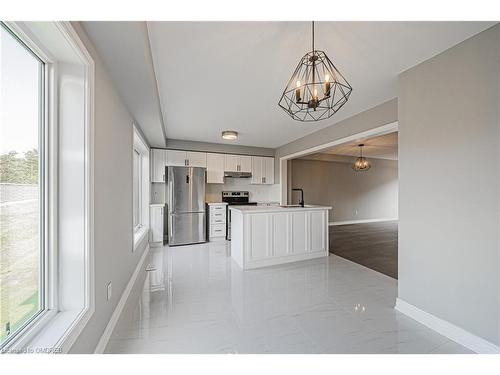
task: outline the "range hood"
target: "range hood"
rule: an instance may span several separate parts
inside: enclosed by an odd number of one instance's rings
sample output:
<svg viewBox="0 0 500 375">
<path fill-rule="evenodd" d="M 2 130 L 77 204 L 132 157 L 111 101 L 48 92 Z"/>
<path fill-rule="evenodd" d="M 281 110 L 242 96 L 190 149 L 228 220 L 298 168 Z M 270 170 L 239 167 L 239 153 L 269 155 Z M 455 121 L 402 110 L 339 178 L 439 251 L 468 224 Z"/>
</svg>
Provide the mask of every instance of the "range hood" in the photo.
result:
<svg viewBox="0 0 500 375">
<path fill-rule="evenodd" d="M 224 177 L 235 178 L 250 178 L 252 177 L 252 173 L 248 172 L 241 172 L 229 171 L 225 171 L 224 173 Z"/>
</svg>

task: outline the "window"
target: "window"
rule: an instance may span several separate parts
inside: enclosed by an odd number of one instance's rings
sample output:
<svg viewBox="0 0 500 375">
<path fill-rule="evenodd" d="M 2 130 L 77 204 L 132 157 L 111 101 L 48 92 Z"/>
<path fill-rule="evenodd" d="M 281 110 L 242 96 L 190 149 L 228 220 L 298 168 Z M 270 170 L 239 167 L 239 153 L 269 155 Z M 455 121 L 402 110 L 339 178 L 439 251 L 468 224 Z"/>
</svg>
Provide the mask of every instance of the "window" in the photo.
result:
<svg viewBox="0 0 500 375">
<path fill-rule="evenodd" d="M 45 308 L 44 277 L 45 272 L 44 261 L 45 250 L 44 231 L 44 173 L 45 169 L 44 160 L 44 63 L 20 40 L 0 23 L 0 349 L 39 314 Z"/>
<path fill-rule="evenodd" d="M 68 352 L 83 328 L 94 313 L 93 208 L 93 145 L 94 61 L 70 22 L 0 22 L 0 352 Z"/>
<path fill-rule="evenodd" d="M 136 232 L 142 227 L 141 212 L 142 203 L 141 184 L 142 165 L 141 154 L 138 150 L 134 148 L 133 157 L 133 219 L 134 231 Z"/>
<path fill-rule="evenodd" d="M 150 192 L 149 173 L 149 148 L 137 129 L 134 124 L 133 147 L 133 179 L 132 183 L 133 191 L 133 218 L 134 240 L 134 250 L 147 235 L 149 226 L 149 196 Z"/>
</svg>

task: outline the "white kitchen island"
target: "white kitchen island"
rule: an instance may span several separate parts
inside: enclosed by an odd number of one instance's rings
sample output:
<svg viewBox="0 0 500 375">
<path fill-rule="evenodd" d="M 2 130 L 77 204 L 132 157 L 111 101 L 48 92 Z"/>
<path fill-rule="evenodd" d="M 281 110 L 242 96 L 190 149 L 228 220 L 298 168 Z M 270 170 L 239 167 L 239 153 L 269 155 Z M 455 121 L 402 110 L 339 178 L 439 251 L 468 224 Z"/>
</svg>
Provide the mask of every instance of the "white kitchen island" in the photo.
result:
<svg viewBox="0 0 500 375">
<path fill-rule="evenodd" d="M 308 206 L 302 207 L 260 206 L 230 206 L 231 214 L 231 256 L 242 269 L 250 269 L 322 257 L 328 256 L 328 211 L 332 208 L 325 206 Z"/>
</svg>

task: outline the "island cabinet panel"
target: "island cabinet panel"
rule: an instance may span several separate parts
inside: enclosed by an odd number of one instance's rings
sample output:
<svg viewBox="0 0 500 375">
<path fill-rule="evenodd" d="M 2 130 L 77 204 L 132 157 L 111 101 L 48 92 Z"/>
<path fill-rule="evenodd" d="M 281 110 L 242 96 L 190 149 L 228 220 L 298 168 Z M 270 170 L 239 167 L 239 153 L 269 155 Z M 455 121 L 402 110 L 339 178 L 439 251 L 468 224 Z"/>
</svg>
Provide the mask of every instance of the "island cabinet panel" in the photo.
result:
<svg viewBox="0 0 500 375">
<path fill-rule="evenodd" d="M 308 219 L 310 228 L 308 232 L 310 233 L 310 242 L 309 251 L 313 252 L 322 251 L 326 251 L 326 235 L 324 230 L 326 223 L 326 218 L 324 212 L 318 211 L 320 212 L 312 212 L 308 213 L 309 217 Z"/>
<path fill-rule="evenodd" d="M 277 257 L 284 256 L 290 253 L 290 240 L 289 236 L 290 232 L 289 223 L 290 225 L 289 215 L 285 213 L 281 214 L 275 214 L 271 216 L 272 220 L 272 251 L 272 255 Z"/>
<path fill-rule="evenodd" d="M 292 240 L 292 253 L 297 254 L 304 253 L 308 251 L 308 233 L 307 216 L 307 212 L 294 212 L 290 214 L 292 222 L 291 228 Z"/>
<path fill-rule="evenodd" d="M 249 219 L 250 233 L 250 250 L 248 254 L 249 256 L 249 260 L 258 260 L 267 258 L 272 255 L 270 249 L 270 242 L 269 219 L 268 215 L 251 215 Z"/>
<path fill-rule="evenodd" d="M 250 269 L 328 256 L 328 223 L 327 218 L 330 207 L 316 206 L 290 208 L 253 206 L 244 206 L 240 207 L 230 207 L 231 213 L 231 256 L 242 269 Z"/>
</svg>

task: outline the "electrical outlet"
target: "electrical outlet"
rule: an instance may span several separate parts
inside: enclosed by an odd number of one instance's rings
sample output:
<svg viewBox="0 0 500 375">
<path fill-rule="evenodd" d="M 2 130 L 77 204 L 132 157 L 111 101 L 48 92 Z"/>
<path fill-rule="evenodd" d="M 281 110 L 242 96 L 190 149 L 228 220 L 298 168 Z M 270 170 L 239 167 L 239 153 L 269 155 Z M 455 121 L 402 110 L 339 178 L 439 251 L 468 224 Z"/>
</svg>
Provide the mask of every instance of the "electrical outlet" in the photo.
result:
<svg viewBox="0 0 500 375">
<path fill-rule="evenodd" d="M 109 301 L 111 299 L 112 295 L 112 284 L 110 281 L 107 286 L 107 300 Z"/>
</svg>

